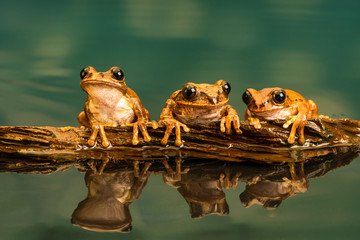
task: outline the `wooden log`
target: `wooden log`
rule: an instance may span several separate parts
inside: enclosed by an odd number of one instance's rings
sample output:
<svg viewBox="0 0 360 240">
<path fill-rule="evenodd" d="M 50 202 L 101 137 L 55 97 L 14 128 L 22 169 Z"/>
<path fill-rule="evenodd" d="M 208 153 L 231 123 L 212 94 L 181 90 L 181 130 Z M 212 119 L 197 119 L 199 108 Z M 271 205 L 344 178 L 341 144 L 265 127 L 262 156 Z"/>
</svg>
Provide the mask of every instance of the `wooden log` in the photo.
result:
<svg viewBox="0 0 360 240">
<path fill-rule="evenodd" d="M 40 162 L 77 162 L 92 159 L 133 160 L 157 160 L 166 157 L 180 157 L 186 159 L 196 158 L 209 159 L 217 159 L 231 161 L 243 161 L 250 160 L 270 163 L 277 162 L 298 162 L 314 157 L 328 154 L 334 152 L 357 151 L 360 141 L 360 122 L 355 120 L 319 118 L 308 121 L 305 128 L 306 143 L 302 145 L 297 144 L 291 145 L 287 143 L 290 128 L 285 130 L 282 126 L 285 121 L 262 122 L 262 129 L 256 129 L 246 121 L 241 122 L 241 128 L 244 134 L 238 135 L 234 133 L 229 135 L 219 132 L 219 124 L 203 125 L 190 125 L 191 132 L 182 134 L 183 146 L 177 147 L 174 143 L 174 134 L 170 138 L 166 147 L 160 143 L 164 133 L 164 128 L 152 129 L 148 128 L 152 141 L 145 143 L 140 136 L 140 143 L 135 146 L 131 144 L 132 134 L 132 127 L 126 127 L 106 128 L 106 133 L 111 143 L 111 147 L 105 148 L 99 144 L 91 149 L 86 143 L 91 133 L 89 129 L 77 127 L 67 127 L 59 128 L 55 127 L 7 126 L 0 127 L 0 159 L 15 159 L 23 159 Z"/>
</svg>

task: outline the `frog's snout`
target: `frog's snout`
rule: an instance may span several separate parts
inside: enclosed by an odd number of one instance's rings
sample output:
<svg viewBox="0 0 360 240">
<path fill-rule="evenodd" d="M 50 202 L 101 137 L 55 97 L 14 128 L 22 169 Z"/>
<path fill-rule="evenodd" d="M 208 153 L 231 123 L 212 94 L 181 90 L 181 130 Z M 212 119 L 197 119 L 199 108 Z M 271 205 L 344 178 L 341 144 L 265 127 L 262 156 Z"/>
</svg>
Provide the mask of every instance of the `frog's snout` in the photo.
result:
<svg viewBox="0 0 360 240">
<path fill-rule="evenodd" d="M 218 102 L 218 101 L 217 97 L 212 97 L 208 95 L 206 95 L 206 97 L 211 104 L 217 104 Z"/>
</svg>

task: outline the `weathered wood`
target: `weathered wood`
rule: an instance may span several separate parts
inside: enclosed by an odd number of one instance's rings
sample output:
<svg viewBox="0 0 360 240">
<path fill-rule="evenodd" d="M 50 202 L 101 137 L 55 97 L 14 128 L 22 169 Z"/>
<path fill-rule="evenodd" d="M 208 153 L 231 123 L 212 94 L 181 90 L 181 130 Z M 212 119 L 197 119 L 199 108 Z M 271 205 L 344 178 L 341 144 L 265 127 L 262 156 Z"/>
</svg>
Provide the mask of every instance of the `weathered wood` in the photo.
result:
<svg viewBox="0 0 360 240">
<path fill-rule="evenodd" d="M 174 145 L 174 135 L 170 137 L 168 145 L 164 146 L 160 142 L 164 133 L 164 128 L 148 129 L 153 140 L 145 144 L 140 137 L 140 143 L 135 146 L 131 144 L 132 134 L 132 127 L 106 128 L 106 133 L 112 145 L 110 148 L 104 148 L 99 144 L 93 148 L 89 148 L 86 142 L 90 135 L 90 130 L 77 127 L 66 127 L 62 128 L 50 127 L 8 126 L 0 127 L 0 159 L 25 159 L 40 162 L 71 162 L 92 159 L 133 160 L 154 160 L 170 157 L 216 159 L 235 161 L 252 160 L 266 162 L 292 162 L 303 161 L 309 158 L 324 155 L 336 151 L 345 151 L 357 149 L 360 142 L 360 122 L 348 119 L 329 119 L 323 118 L 308 121 L 305 130 L 306 143 L 302 145 L 291 145 L 286 142 L 290 131 L 282 127 L 283 121 L 262 122 L 262 129 L 256 129 L 245 121 L 241 122 L 241 128 L 244 134 L 238 135 L 234 133 L 230 135 L 220 133 L 218 124 L 206 126 L 202 125 L 190 125 L 190 133 L 182 133 L 183 146 L 179 147 Z"/>
</svg>

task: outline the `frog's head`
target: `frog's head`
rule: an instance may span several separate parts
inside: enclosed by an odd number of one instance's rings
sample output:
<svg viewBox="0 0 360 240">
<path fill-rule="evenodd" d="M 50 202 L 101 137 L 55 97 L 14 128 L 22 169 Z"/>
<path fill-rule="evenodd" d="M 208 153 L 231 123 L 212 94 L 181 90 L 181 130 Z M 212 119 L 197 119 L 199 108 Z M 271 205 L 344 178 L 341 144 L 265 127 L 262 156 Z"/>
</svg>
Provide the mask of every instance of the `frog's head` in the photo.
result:
<svg viewBox="0 0 360 240">
<path fill-rule="evenodd" d="M 286 90 L 277 87 L 275 88 L 265 88 L 259 91 L 251 88 L 247 89 L 244 93 L 242 97 L 243 101 L 251 112 L 263 112 L 281 109 L 288 106 L 288 98 Z"/>
<path fill-rule="evenodd" d="M 219 80 L 214 84 L 196 84 L 190 82 L 184 85 L 182 89 L 177 96 L 175 100 L 178 103 L 184 105 L 197 106 L 201 107 L 202 106 L 206 107 L 209 106 L 223 105 L 227 104 L 228 100 L 228 96 L 231 90 L 230 84 L 223 80 Z"/>
<path fill-rule="evenodd" d="M 81 70 L 80 74 L 81 80 L 82 78 L 80 85 L 85 91 L 89 93 L 89 91 L 95 91 L 104 88 L 116 88 L 126 90 L 127 87 L 125 83 L 125 77 L 124 73 L 122 69 L 118 67 L 113 67 L 108 70 L 109 71 L 103 72 L 97 72 L 93 67 L 89 66 Z"/>
</svg>

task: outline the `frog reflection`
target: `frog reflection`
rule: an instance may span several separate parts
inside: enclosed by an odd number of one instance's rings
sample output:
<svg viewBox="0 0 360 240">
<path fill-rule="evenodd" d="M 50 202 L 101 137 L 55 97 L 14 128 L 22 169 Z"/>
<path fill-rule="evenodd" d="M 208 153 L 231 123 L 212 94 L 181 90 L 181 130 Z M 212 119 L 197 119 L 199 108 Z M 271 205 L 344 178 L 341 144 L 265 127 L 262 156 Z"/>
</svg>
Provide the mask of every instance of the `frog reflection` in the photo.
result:
<svg viewBox="0 0 360 240">
<path fill-rule="evenodd" d="M 103 173 L 103 169 L 97 171 L 96 169 L 88 170 L 85 175 L 85 180 L 88 191 L 88 195 L 85 200 L 79 203 L 78 207 L 74 210 L 71 220 L 73 224 L 88 230 L 103 232 L 129 232 L 132 228 L 132 219 L 129 208 L 129 205 L 139 197 L 151 173 L 148 171 L 151 164 L 147 162 L 140 173 L 136 169 L 132 170 L 124 170 L 108 173 L 107 172 Z"/>
<path fill-rule="evenodd" d="M 192 218 L 200 218 L 210 214 L 225 215 L 229 213 L 229 208 L 225 198 L 225 194 L 222 189 L 220 181 L 216 173 L 219 169 L 215 168 L 196 168 L 186 169 L 181 172 L 181 160 L 179 157 L 176 161 L 176 170 L 174 171 L 170 166 L 167 161 L 163 161 L 166 170 L 163 174 L 163 179 L 165 183 L 177 189 L 178 192 L 184 197 L 190 208 L 190 213 Z"/>
<path fill-rule="evenodd" d="M 161 165 L 154 161 L 152 165 L 148 163 L 140 170 L 137 163 L 133 168 L 125 161 L 115 161 L 104 172 L 102 168 L 87 172 L 85 178 L 89 191 L 87 198 L 79 204 L 72 217 L 72 223 L 83 228 L 98 231 L 114 231 L 127 232 L 131 230 L 131 215 L 129 209 L 129 205 L 138 198 L 147 182 L 148 178 L 151 173 L 157 174 L 161 172 L 165 183 L 177 189 L 189 205 L 192 218 L 200 218 L 210 214 L 225 215 L 229 213 L 229 209 L 223 189 L 237 189 L 242 181 L 247 185 L 239 197 L 244 207 L 248 207 L 258 204 L 267 209 L 275 209 L 286 199 L 297 194 L 306 192 L 309 186 L 308 178 L 321 177 L 331 170 L 347 165 L 358 156 L 358 149 L 352 150 L 341 147 L 337 153 L 332 149 L 327 153 L 321 152 L 321 157 L 315 156 L 308 158 L 306 162 L 275 165 L 263 165 L 250 162 L 230 162 L 206 159 L 195 159 L 182 161 L 182 159 L 171 160 L 167 161 L 163 160 Z M 161 194 L 160 198 L 168 197 Z M 118 169 L 111 171 L 108 169 Z"/>
<path fill-rule="evenodd" d="M 250 207 L 255 204 L 262 205 L 264 208 L 269 210 L 277 208 L 282 202 L 284 200 L 299 193 L 306 192 L 309 186 L 309 182 L 304 173 L 304 163 L 300 163 L 299 170 L 299 174 L 296 174 L 295 163 L 289 164 L 290 170 L 290 179 L 286 177 L 279 179 L 262 178 L 258 176 L 248 181 L 245 189 L 239 196 L 242 203 L 246 208 Z"/>
</svg>

